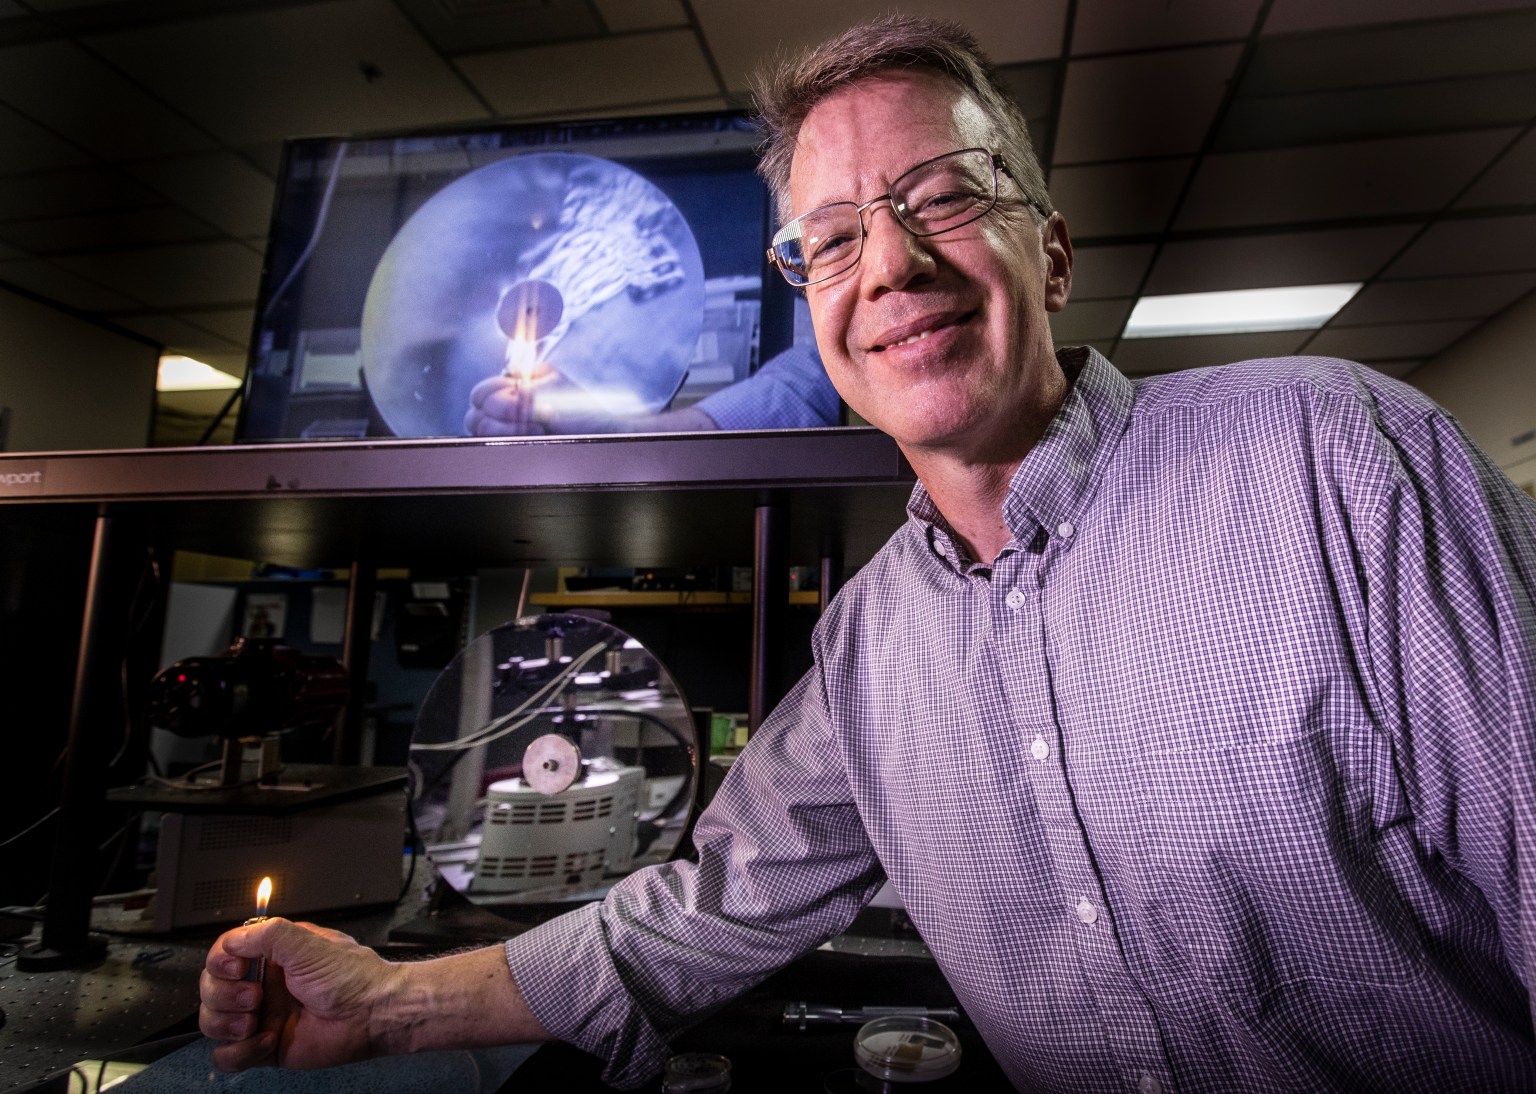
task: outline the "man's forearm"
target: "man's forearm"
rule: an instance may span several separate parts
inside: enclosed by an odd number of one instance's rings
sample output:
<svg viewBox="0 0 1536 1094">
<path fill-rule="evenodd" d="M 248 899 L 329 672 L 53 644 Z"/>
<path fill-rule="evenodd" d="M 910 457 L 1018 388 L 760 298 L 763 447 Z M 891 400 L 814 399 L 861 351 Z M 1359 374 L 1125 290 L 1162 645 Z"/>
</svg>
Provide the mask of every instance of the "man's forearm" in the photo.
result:
<svg viewBox="0 0 1536 1094">
<path fill-rule="evenodd" d="M 378 1053 L 391 1054 L 446 1048 L 463 1048 L 550 1040 L 550 1036 L 526 1004 L 507 965 L 504 949 L 500 945 L 430 960 L 394 965 L 384 993 L 374 1011 L 375 1028 L 370 1038 Z"/>
</svg>

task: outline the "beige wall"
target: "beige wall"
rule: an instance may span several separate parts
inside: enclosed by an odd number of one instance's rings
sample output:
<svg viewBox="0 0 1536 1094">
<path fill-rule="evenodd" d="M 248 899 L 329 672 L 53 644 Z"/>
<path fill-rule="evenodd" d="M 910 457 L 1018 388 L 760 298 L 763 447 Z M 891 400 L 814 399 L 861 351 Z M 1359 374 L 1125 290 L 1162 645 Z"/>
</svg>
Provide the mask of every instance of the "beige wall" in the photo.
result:
<svg viewBox="0 0 1536 1094">
<path fill-rule="evenodd" d="M 9 431 L 4 450 L 11 452 L 143 447 L 149 442 L 159 350 L 155 346 L 116 333 L 0 287 L 0 407 L 9 408 Z"/>
<path fill-rule="evenodd" d="M 1456 346 L 1417 369 L 1405 378 L 1455 415 L 1474 439 L 1516 483 L 1536 494 L 1536 384 L 1532 378 L 1536 361 L 1536 293 L 1532 293 Z"/>
</svg>

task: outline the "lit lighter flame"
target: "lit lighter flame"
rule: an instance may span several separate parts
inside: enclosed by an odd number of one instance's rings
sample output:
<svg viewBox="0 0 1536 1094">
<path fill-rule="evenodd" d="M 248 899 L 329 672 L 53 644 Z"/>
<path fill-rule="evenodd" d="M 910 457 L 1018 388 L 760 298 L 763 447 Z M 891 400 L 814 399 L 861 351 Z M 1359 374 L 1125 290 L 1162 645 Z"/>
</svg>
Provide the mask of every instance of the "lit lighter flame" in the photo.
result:
<svg viewBox="0 0 1536 1094">
<path fill-rule="evenodd" d="M 539 367 L 537 342 L 523 337 L 515 337 L 508 340 L 506 355 L 505 373 L 526 383 L 530 380 Z"/>
<path fill-rule="evenodd" d="M 270 877 L 264 877 L 259 884 L 257 891 L 257 915 L 261 917 L 266 915 L 272 892 L 273 884 Z"/>
</svg>

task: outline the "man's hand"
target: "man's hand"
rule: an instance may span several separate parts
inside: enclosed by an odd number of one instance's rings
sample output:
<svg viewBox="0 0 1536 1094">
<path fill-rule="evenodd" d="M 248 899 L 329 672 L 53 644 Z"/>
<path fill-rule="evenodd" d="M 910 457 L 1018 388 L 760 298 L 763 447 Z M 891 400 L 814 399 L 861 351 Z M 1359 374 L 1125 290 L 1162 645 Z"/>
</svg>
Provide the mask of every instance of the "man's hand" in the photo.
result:
<svg viewBox="0 0 1536 1094">
<path fill-rule="evenodd" d="M 238 1071 L 263 1062 L 298 1068 L 321 1068 L 359 1060 L 388 1050 L 376 1043 L 377 1009 L 389 995 L 400 970 L 340 932 L 276 918 L 226 933 L 210 949 L 201 978 L 200 1027 L 207 1036 L 226 1042 L 213 1052 L 214 1065 L 225 1071 Z M 264 985 L 242 980 L 250 965 L 262 955 L 268 958 Z"/>
<path fill-rule="evenodd" d="M 497 374 L 479 382 L 471 391 L 469 408 L 464 419 L 465 432 L 471 436 L 511 436 L 544 434 L 546 427 L 534 417 L 530 392 L 509 375 Z"/>
<path fill-rule="evenodd" d="M 471 406 L 464 419 L 465 432 L 471 436 L 560 435 L 705 431 L 717 429 L 716 423 L 703 411 L 690 407 L 648 414 L 612 415 L 593 411 L 556 414 L 535 410 L 527 390 L 520 388 L 512 377 L 497 375 L 482 381 L 473 388 L 470 396 Z"/>
<path fill-rule="evenodd" d="M 237 1071 L 267 1062 L 294 1068 L 327 1068 L 375 1056 L 429 1049 L 479 1047 L 550 1039 L 525 1003 L 507 967 L 503 948 L 496 946 L 408 964 L 389 963 L 343 933 L 275 918 L 225 933 L 212 945 L 201 976 L 200 1028 L 207 1037 L 226 1042 L 213 1051 L 214 1064 L 223 1071 Z M 264 956 L 268 959 L 264 984 L 242 980 L 253 961 Z"/>
</svg>

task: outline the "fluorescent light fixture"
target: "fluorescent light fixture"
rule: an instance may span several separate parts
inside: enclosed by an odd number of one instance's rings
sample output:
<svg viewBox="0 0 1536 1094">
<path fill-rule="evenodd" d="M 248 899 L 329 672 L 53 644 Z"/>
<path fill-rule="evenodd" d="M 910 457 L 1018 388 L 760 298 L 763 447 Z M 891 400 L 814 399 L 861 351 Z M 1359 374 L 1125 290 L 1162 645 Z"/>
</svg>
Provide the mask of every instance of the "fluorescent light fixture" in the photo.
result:
<svg viewBox="0 0 1536 1094">
<path fill-rule="evenodd" d="M 1361 282 L 1143 297 L 1137 302 L 1121 335 L 1128 339 L 1187 335 L 1317 329 L 1342 308 L 1361 287 Z"/>
<path fill-rule="evenodd" d="M 242 384 L 239 379 L 192 358 L 172 355 L 160 358 L 156 387 L 158 391 L 227 390 L 238 388 Z"/>
</svg>

